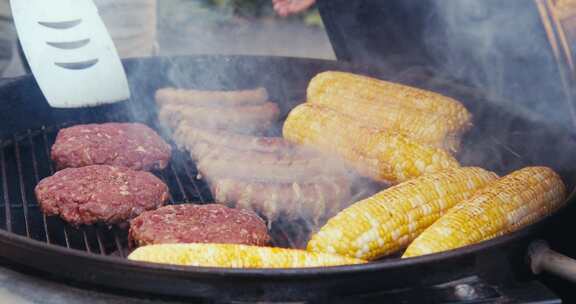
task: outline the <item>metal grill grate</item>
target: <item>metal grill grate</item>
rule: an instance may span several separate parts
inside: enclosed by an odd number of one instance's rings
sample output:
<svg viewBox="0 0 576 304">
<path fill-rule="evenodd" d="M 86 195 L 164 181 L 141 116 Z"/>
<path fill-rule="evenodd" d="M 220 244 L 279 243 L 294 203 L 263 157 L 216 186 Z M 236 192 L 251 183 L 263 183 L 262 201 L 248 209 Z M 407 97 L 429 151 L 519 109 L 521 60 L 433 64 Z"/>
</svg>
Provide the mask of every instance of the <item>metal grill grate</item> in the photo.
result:
<svg viewBox="0 0 576 304">
<path fill-rule="evenodd" d="M 34 194 L 34 187 L 42 178 L 52 175 L 54 171 L 49 155 L 50 149 L 60 128 L 72 125 L 71 124 L 45 127 L 26 131 L 0 141 L 0 229 L 53 245 L 99 254 L 125 257 L 127 253 L 127 227 L 108 227 L 103 225 L 87 226 L 76 229 L 57 218 L 44 216 L 40 210 Z M 501 174 L 529 164 L 548 165 L 560 171 L 571 190 L 575 183 L 573 157 L 561 151 L 576 149 L 572 135 L 561 130 L 547 129 L 547 125 L 524 119 L 513 114 L 516 107 L 509 109 L 488 101 L 478 92 L 431 76 L 423 70 L 413 70 L 397 76 L 397 81 L 440 92 L 464 101 L 475 117 L 475 128 L 468 133 L 460 157 L 463 165 L 480 165 Z M 213 201 L 208 186 L 201 180 L 196 179 L 197 169 L 187 154 L 174 148 L 172 162 L 166 170 L 156 173 L 171 189 L 170 205 L 186 202 L 207 203 Z M 304 247 L 310 226 L 303 222 L 279 222 L 270 227 L 275 246 L 298 248 Z M 99 116 L 95 122 L 110 121 L 125 121 L 129 117 L 139 117 L 138 113 L 118 113 L 114 112 Z M 501 130 L 502 121 L 508 122 L 506 133 Z M 131 110 L 143 108 L 140 106 L 126 108 Z M 152 120 L 152 127 L 159 129 Z"/>
<path fill-rule="evenodd" d="M 1 143 L 0 156 L 1 199 L 0 214 L 0 227 L 10 232 L 53 245 L 61 246 L 76 250 L 80 250 L 96 254 L 126 257 L 128 253 L 127 242 L 127 225 L 116 227 L 109 227 L 105 225 L 85 226 L 78 228 L 71 227 L 57 217 L 46 217 L 41 211 L 35 198 L 34 187 L 43 178 L 51 175 L 55 172 L 50 159 L 50 148 L 55 140 L 58 130 L 72 124 L 68 124 L 58 127 L 45 127 L 38 130 L 29 130 Z M 210 190 L 204 182 L 196 178 L 197 170 L 194 164 L 187 154 L 174 148 L 171 164 L 164 171 L 154 173 L 167 184 L 171 191 L 169 204 L 175 204 L 187 202 L 208 203 L 212 201 Z M 292 232 L 284 228 L 281 223 L 272 227 L 272 234 L 276 246 L 301 246 L 303 240 L 288 235 L 297 235 L 301 238 L 305 235 L 304 231 Z"/>
</svg>

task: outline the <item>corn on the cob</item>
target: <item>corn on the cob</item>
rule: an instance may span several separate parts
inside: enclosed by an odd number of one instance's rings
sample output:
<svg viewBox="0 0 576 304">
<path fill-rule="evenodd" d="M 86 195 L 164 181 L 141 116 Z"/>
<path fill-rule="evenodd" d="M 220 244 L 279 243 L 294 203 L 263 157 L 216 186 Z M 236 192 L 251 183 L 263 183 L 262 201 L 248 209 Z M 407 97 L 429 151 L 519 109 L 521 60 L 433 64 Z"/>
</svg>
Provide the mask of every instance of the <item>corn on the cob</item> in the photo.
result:
<svg viewBox="0 0 576 304">
<path fill-rule="evenodd" d="M 425 229 L 452 207 L 478 190 L 497 178 L 496 174 L 479 168 L 471 167 L 450 170 L 440 173 L 426 175 L 389 188 L 369 198 L 356 203 L 342 211 L 334 217 L 312 237 L 306 249 L 313 252 L 324 252 L 370 260 L 395 252 L 405 247 Z"/>
<path fill-rule="evenodd" d="M 434 116 L 439 115 L 445 117 L 449 130 L 457 130 L 470 127 L 471 121 L 471 114 L 461 103 L 453 99 L 440 94 L 404 85 L 385 81 L 360 75 L 345 72 L 328 71 L 319 74 L 312 79 L 308 87 L 307 94 L 308 101 L 319 102 L 325 101 L 334 104 L 351 102 L 360 100 L 366 102 L 389 105 L 399 105 L 410 108 L 417 109 Z"/>
<path fill-rule="evenodd" d="M 283 133 L 285 138 L 293 143 L 307 145 L 329 153 L 333 153 L 346 160 L 363 175 L 379 180 L 395 184 L 428 173 L 432 173 L 451 168 L 459 167 L 458 162 L 446 152 L 440 149 L 420 144 L 403 135 L 385 130 L 381 130 L 365 127 L 349 116 L 337 112 L 322 106 L 305 103 L 295 108 L 288 117 L 284 125 Z"/>
<path fill-rule="evenodd" d="M 449 250 L 472 244 L 511 232 L 522 228 L 550 214 L 562 206 L 565 202 L 566 190 L 561 178 L 551 169 L 544 167 L 528 167 L 512 173 L 498 180 L 476 193 L 471 197 L 455 207 L 427 229 L 408 247 L 403 257 L 412 257 Z"/>
<path fill-rule="evenodd" d="M 325 98 L 309 99 L 308 102 L 315 104 L 323 105 L 341 113 L 359 118 L 359 122 L 374 128 L 396 131 L 409 137 L 421 143 L 444 149 L 448 151 L 455 152 L 459 150 L 460 142 L 460 135 L 468 128 L 463 128 L 456 130 L 450 130 L 447 119 L 444 116 L 433 113 L 427 113 L 419 109 L 415 109 L 398 105 L 389 105 L 382 103 L 376 103 L 358 98 L 354 98 L 351 100 L 343 100 L 352 97 L 348 96 L 343 96 L 340 98 Z"/>
<path fill-rule="evenodd" d="M 296 268 L 332 266 L 367 263 L 366 261 L 328 254 L 313 253 L 302 250 L 253 246 L 232 244 L 162 244 L 141 247 L 135 250 L 128 258 L 132 260 L 188 266 L 240 268 Z"/>
</svg>

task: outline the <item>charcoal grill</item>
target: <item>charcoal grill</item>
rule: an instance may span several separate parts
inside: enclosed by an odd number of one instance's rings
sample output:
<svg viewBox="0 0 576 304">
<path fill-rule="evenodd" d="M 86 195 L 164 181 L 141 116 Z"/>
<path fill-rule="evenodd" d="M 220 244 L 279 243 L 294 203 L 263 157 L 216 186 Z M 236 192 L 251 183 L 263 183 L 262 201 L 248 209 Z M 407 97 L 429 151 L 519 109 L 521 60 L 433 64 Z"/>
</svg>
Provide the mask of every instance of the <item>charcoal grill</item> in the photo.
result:
<svg viewBox="0 0 576 304">
<path fill-rule="evenodd" d="M 462 45 L 453 36 L 442 33 L 445 15 L 438 8 L 440 3 L 463 3 L 468 1 L 415 0 L 317 0 L 320 10 L 339 61 L 250 56 L 209 56 L 159 57 L 124 61 L 132 92 L 132 101 L 88 109 L 61 110 L 49 108 L 32 76 L 0 81 L 0 257 L 9 262 L 68 280 L 130 292 L 206 299 L 275 301 L 339 299 L 380 292 L 399 302 L 476 301 L 508 303 L 514 299 L 546 300 L 529 295 L 542 288 L 534 279 L 526 259 L 527 248 L 535 239 L 544 238 L 556 249 L 575 256 L 576 248 L 563 232 L 573 228 L 576 164 L 571 158 L 576 152 L 576 137 L 572 127 L 573 91 L 565 89 L 574 75 L 563 70 L 574 56 L 557 42 L 568 39 L 552 15 L 555 1 L 549 0 L 482 0 L 481 11 L 457 11 L 456 25 L 464 30 L 474 29 L 474 23 L 497 14 L 508 14 L 518 20 L 498 27 L 490 33 L 497 55 L 490 57 L 498 66 L 487 66 L 482 62 L 485 50 L 474 48 L 474 44 Z M 153 98 L 156 89 L 167 86 L 200 89 L 244 89 L 262 86 L 268 88 L 272 100 L 278 102 L 284 115 L 305 98 L 305 87 L 314 75 L 325 70 L 340 70 L 364 74 L 439 92 L 462 101 L 473 114 L 475 127 L 465 138 L 460 158 L 464 165 L 478 165 L 503 174 L 527 165 L 548 165 L 559 172 L 570 190 L 569 205 L 553 216 L 515 233 L 456 250 L 407 260 L 388 258 L 365 265 L 302 269 L 226 269 L 182 267 L 131 262 L 124 258 L 128 253 L 125 228 L 98 226 L 72 228 L 56 218 L 42 216 L 32 190 L 38 181 L 54 172 L 48 155 L 58 129 L 72 124 L 116 121 L 133 121 L 148 124 L 169 139 L 168 133 L 158 126 Z M 211 202 L 210 190 L 197 176 L 195 165 L 184 152 L 176 151 L 168 169 L 157 173 L 171 188 L 170 203 L 176 204 L 188 201 L 203 203 Z M 277 246 L 302 247 L 309 231 L 299 222 L 280 222 L 273 227 L 272 235 Z M 496 88 L 476 77 L 480 70 L 487 80 L 500 73 L 506 86 Z M 532 42 L 525 48 L 515 48 L 514 36 Z M 451 47 L 450 56 L 442 57 L 434 46 Z M 557 24 L 547 32 L 542 24 Z M 270 135 L 279 135 L 278 125 Z M 487 97 L 495 88 L 498 94 Z M 524 286 L 518 293 L 517 284 Z"/>
<path fill-rule="evenodd" d="M 478 91 L 452 80 L 433 75 L 425 68 L 403 72 L 378 70 L 335 61 L 274 57 L 242 56 L 194 56 L 185 57 L 137 59 L 124 61 L 130 81 L 133 99 L 127 102 L 90 109 L 60 110 L 49 108 L 32 77 L 4 80 L 0 84 L 0 94 L 5 101 L 0 104 L 2 127 L 0 131 L 0 256 L 20 265 L 55 274 L 59 277 L 117 289 L 174 296 L 244 300 L 284 300 L 321 299 L 396 290 L 410 286 L 427 286 L 478 275 L 488 282 L 498 282 L 509 279 L 494 274 L 506 269 L 518 280 L 527 280 L 531 276 L 525 262 L 526 249 L 529 243 L 548 229 L 557 229 L 572 212 L 569 206 L 553 217 L 513 234 L 457 250 L 408 260 L 388 259 L 364 265 L 305 269 L 235 269 L 193 268 L 132 262 L 125 259 L 127 254 L 125 229 L 100 226 L 75 229 L 54 218 L 47 218 L 40 213 L 33 191 L 36 182 L 54 172 L 49 157 L 49 149 L 59 129 L 70 124 L 115 121 L 134 121 L 146 123 L 166 135 L 157 123 L 153 95 L 158 88 L 169 86 L 203 89 L 241 89 L 263 86 L 270 91 L 271 98 L 279 103 L 284 115 L 304 99 L 306 85 L 316 73 L 327 70 L 340 70 L 366 74 L 435 90 L 462 100 L 475 116 L 475 128 L 466 138 L 461 158 L 466 165 L 480 164 L 499 173 L 507 172 L 529 164 L 549 165 L 559 171 L 572 191 L 576 165 L 564 151 L 576 151 L 576 142 L 570 133 L 516 108 L 488 100 Z M 212 201 L 209 190 L 202 181 L 196 179 L 197 169 L 185 153 L 176 151 L 170 166 L 158 174 L 171 188 L 170 204 L 191 201 L 204 203 Z M 303 246 L 307 231 L 299 229 L 300 223 L 280 223 L 273 228 L 273 236 L 278 246 Z M 509 132 L 500 132 L 501 121 L 506 121 Z M 270 132 L 278 134 L 279 128 Z"/>
</svg>

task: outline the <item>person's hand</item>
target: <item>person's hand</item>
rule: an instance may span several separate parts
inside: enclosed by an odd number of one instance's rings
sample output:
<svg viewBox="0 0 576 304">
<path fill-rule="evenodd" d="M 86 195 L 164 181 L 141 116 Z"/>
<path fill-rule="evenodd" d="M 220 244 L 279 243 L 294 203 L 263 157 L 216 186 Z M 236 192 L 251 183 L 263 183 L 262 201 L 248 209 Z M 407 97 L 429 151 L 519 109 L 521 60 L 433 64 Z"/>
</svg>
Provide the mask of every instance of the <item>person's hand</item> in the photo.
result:
<svg viewBox="0 0 576 304">
<path fill-rule="evenodd" d="M 311 7 L 315 2 L 317 0 L 273 0 L 273 5 L 276 12 L 281 16 L 285 17 L 290 15 L 299 13 L 304 11 Z"/>
</svg>

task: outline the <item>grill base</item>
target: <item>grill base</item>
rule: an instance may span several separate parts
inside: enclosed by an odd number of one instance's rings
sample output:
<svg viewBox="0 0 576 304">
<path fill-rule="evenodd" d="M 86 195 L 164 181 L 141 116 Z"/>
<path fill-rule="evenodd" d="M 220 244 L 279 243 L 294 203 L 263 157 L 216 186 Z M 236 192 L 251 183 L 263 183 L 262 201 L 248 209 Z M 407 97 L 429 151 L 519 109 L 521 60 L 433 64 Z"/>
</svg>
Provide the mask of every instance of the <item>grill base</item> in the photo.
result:
<svg viewBox="0 0 576 304">
<path fill-rule="evenodd" d="M 430 287 L 367 294 L 350 297 L 342 297 L 317 299 L 316 302 L 335 303 L 379 303 L 384 302 L 392 304 L 409 303 L 449 303 L 453 304 L 468 303 L 512 303 L 535 304 L 551 304 L 562 303 L 561 299 L 540 282 L 536 281 L 503 285 L 491 285 L 475 277 L 469 277 L 464 279 Z M 41 302 L 47 304 L 59 304 L 63 302 L 74 304 L 98 302 L 136 304 L 152 302 L 160 304 L 190 303 L 190 298 L 185 299 L 176 297 L 149 295 L 142 293 L 135 294 L 118 290 L 98 288 L 92 285 L 60 280 L 44 273 L 10 265 L 6 268 L 0 268 L 0 282 L 5 290 L 17 297 L 33 302 Z M 254 303 L 240 301 L 217 299 L 213 300 L 201 299 L 194 299 L 193 303 L 211 303 L 215 304 L 224 303 Z M 6 261 L 0 260 L 0 265 L 8 265 Z M 304 303 L 299 300 L 292 303 Z"/>
</svg>

